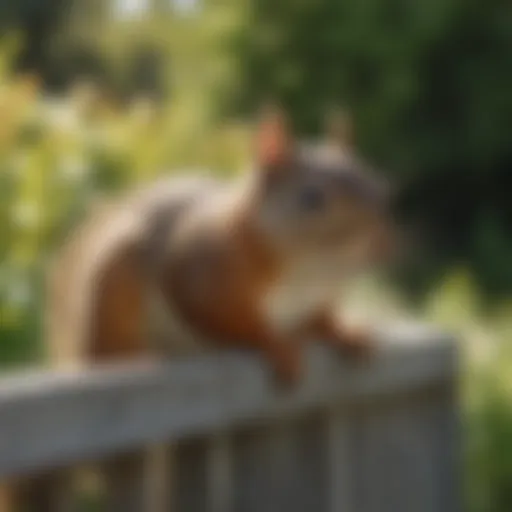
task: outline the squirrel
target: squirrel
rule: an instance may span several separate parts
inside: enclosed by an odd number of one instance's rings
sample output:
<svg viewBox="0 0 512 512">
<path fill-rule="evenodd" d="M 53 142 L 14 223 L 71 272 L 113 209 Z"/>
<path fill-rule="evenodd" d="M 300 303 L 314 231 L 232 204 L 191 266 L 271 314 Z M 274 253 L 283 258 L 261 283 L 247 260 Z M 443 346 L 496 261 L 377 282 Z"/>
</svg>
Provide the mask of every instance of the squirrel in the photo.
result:
<svg viewBox="0 0 512 512">
<path fill-rule="evenodd" d="M 283 112 L 273 109 L 265 112 L 258 124 L 254 140 L 254 158 L 249 171 L 228 182 L 205 174 L 167 178 L 104 205 L 90 216 L 59 253 L 50 275 L 47 320 L 48 356 L 51 364 L 68 366 L 151 357 L 165 357 L 231 347 L 244 347 L 258 351 L 268 362 L 279 383 L 291 386 L 301 380 L 303 343 L 308 337 L 323 340 L 348 355 L 363 357 L 372 352 L 371 337 L 363 330 L 350 329 L 336 314 L 340 288 L 349 276 L 388 259 L 393 249 L 394 232 L 388 187 L 354 153 L 349 120 L 338 115 L 331 118 L 327 139 L 313 144 L 297 141 Z M 110 467 L 113 479 L 128 463 L 123 461 Z"/>
<path fill-rule="evenodd" d="M 280 382 L 291 385 L 301 377 L 301 344 L 307 336 L 324 340 L 350 355 L 366 355 L 372 347 L 368 334 L 349 329 L 335 314 L 341 285 L 347 277 L 385 259 L 390 251 L 393 230 L 389 208 L 389 190 L 353 153 L 349 121 L 339 115 L 331 118 L 328 140 L 315 144 L 298 143 L 294 138 L 285 115 L 275 108 L 264 113 L 256 129 L 253 168 L 229 183 L 204 175 L 168 178 L 102 208 L 84 225 L 58 259 L 52 282 L 48 318 L 51 361 L 117 360 L 154 354 L 173 354 L 233 346 L 256 349 L 268 360 Z"/>
</svg>

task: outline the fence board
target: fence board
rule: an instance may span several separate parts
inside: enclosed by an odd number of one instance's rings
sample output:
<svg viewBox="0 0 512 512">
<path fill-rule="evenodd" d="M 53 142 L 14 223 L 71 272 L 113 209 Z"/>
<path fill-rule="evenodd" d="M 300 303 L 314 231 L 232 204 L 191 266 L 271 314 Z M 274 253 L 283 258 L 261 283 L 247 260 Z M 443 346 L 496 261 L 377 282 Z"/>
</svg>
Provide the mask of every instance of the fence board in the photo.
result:
<svg viewBox="0 0 512 512">
<path fill-rule="evenodd" d="M 207 456 L 209 445 L 208 440 L 195 438 L 180 443 L 176 448 L 176 468 L 180 468 L 176 472 L 173 484 L 176 490 L 173 512 L 204 512 L 208 510 L 208 497 L 207 493 L 208 485 L 207 481 L 208 477 L 207 468 Z"/>
<path fill-rule="evenodd" d="M 436 411 L 436 431 L 434 437 L 436 445 L 436 465 L 438 490 L 436 506 L 436 512 L 461 512 L 463 500 L 461 495 L 462 485 L 462 453 L 460 420 L 461 421 L 457 398 L 458 390 L 455 381 L 443 397 L 438 401 Z"/>
<path fill-rule="evenodd" d="M 354 493 L 355 491 L 355 484 L 353 471 L 356 461 L 354 444 L 356 439 L 353 430 L 354 425 L 353 418 L 343 413 L 344 411 L 338 407 L 333 407 L 328 412 L 326 424 L 326 448 L 328 452 L 329 474 L 328 478 L 329 486 L 329 505 L 328 510 L 331 512 L 357 512 Z"/>
<path fill-rule="evenodd" d="M 298 512 L 306 512 L 318 510 L 326 510 L 328 474 L 326 451 L 322 449 L 323 435 L 322 424 L 314 419 L 298 417 L 281 421 L 274 421 L 248 430 L 239 435 L 236 443 L 235 490 L 235 510 L 247 512 L 280 512 L 284 510 L 292 510 Z"/>
<path fill-rule="evenodd" d="M 277 391 L 269 377 L 269 369 L 258 358 L 231 353 L 160 365 L 135 365 L 99 368 L 73 373 L 30 373 L 0 379 L 0 475 L 13 475 L 42 467 L 64 465 L 117 453 L 134 447 L 169 439 L 177 440 L 194 435 L 207 435 L 213 430 L 230 428 L 266 418 L 284 417 L 336 403 L 357 403 L 370 397 L 413 392 L 453 377 L 456 359 L 454 345 L 448 337 L 422 328 L 395 329 L 379 334 L 380 350 L 373 361 L 364 367 L 340 361 L 327 349 L 318 345 L 310 347 L 306 377 L 295 392 Z"/>
<path fill-rule="evenodd" d="M 216 433 L 210 437 L 208 444 L 206 458 L 207 470 L 207 505 L 206 512 L 232 512 L 233 480 L 233 457 L 230 440 L 227 433 Z"/>
<path fill-rule="evenodd" d="M 417 512 L 429 512 L 438 511 L 436 495 L 438 489 L 436 452 L 438 447 L 435 431 L 438 425 L 436 415 L 437 399 L 433 397 L 389 404 L 385 407 L 379 403 L 376 408 L 367 411 L 361 424 L 359 447 L 359 467 L 357 473 L 357 509 L 367 512 L 394 512 L 398 510 L 413 510 Z"/>
</svg>

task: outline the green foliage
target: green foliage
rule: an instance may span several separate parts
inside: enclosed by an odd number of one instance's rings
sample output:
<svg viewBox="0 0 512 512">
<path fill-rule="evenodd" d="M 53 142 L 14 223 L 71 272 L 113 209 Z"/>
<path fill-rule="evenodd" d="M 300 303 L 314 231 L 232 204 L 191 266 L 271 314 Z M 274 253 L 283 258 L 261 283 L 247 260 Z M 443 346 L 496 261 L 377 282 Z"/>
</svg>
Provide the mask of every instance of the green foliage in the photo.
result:
<svg viewBox="0 0 512 512">
<path fill-rule="evenodd" d="M 510 344 L 512 337 L 512 304 L 503 304 L 500 309 L 490 313 L 478 294 L 476 284 L 467 271 L 460 270 L 449 275 L 425 304 L 428 319 L 457 333 L 461 341 L 460 347 L 463 358 L 463 369 L 460 386 L 463 402 L 463 428 L 465 452 L 465 487 L 468 510 L 472 512 L 505 512 L 509 510 L 512 497 L 512 408 L 512 348 Z"/>
<path fill-rule="evenodd" d="M 413 3 L 400 0 L 385 2 L 374 0 L 364 2 L 319 0 L 303 0 L 276 4 L 268 0 L 254 2 L 253 17 L 245 35 L 244 75 L 246 79 L 242 91 L 249 102 L 265 93 L 275 94 L 288 104 L 304 127 L 311 129 L 326 106 L 333 103 L 348 103 L 355 113 L 363 143 L 369 151 L 385 157 L 395 168 L 405 173 L 447 168 L 456 160 L 462 167 L 484 172 L 486 164 L 501 156 L 508 156 L 507 121 L 512 111 L 512 102 L 509 94 L 512 72 L 507 64 L 512 40 L 510 10 L 500 3 L 485 4 L 455 0 Z"/>
<path fill-rule="evenodd" d="M 508 125 L 512 115 L 512 68 L 509 64 L 512 50 L 512 12 L 506 3 L 453 0 L 433 0 L 422 2 L 369 0 L 365 1 L 302 0 L 278 3 L 268 0 L 254 0 L 250 21 L 244 28 L 238 48 L 242 69 L 239 105 L 247 109 L 266 96 L 276 97 L 289 107 L 297 122 L 305 131 L 318 131 L 323 111 L 332 104 L 347 104 L 354 113 L 359 141 L 364 153 L 383 167 L 403 185 L 404 216 L 414 222 L 414 232 L 421 230 L 429 243 L 425 249 L 434 265 L 427 265 L 410 275 L 425 289 L 454 263 L 465 262 L 479 273 L 479 284 L 490 292 L 510 292 L 512 288 L 504 236 L 512 227 L 512 207 L 505 191 L 512 186 L 510 171 L 512 164 Z M 493 224 L 483 220 L 489 213 Z M 494 239 L 481 243 L 481 236 Z M 505 255 L 497 262 L 497 252 Z"/>
<path fill-rule="evenodd" d="M 467 467 L 468 468 L 467 495 L 470 510 L 476 512 L 494 511 L 499 512 L 508 510 L 512 501 L 512 443 L 511 439 L 512 427 L 512 412 L 510 405 L 512 398 L 512 388 L 510 378 L 512 367 L 512 359 L 509 348 L 502 346 L 484 368 L 475 369 L 470 373 L 472 381 L 467 384 L 473 396 L 469 401 L 466 412 Z"/>
<path fill-rule="evenodd" d="M 193 76 L 184 76 L 183 81 L 164 102 L 157 103 L 148 97 L 138 96 L 128 103 L 120 105 L 90 83 L 80 81 L 65 95 L 52 100 L 43 96 L 37 79 L 32 76 L 14 76 L 10 64 L 16 48 L 8 44 L 0 54 L 0 110 L 2 117 L 0 140 L 0 358 L 1 364 L 21 364 L 37 360 L 41 353 L 41 314 L 44 297 L 43 282 L 46 264 L 53 251 L 84 215 L 90 204 L 102 196 L 115 194 L 183 166 L 207 166 L 219 172 L 234 172 L 246 160 L 247 130 L 242 124 L 216 123 L 209 104 L 214 104 L 216 81 L 207 79 L 195 83 Z M 206 43 L 222 58 L 204 27 L 196 23 L 185 38 L 186 44 L 194 30 L 202 42 L 192 39 L 197 47 L 192 54 L 200 53 Z M 170 53 L 176 52 L 180 42 L 172 39 L 168 41 Z M 197 60 L 198 70 L 202 61 Z M 187 68 L 185 61 L 180 66 Z"/>
<path fill-rule="evenodd" d="M 30 77 L 14 78 L 10 72 L 13 54 L 19 49 L 18 39 L 6 40 L 0 56 L 0 359 L 4 365 L 37 361 L 41 351 L 40 341 L 43 273 L 48 256 L 83 215 L 91 201 L 104 194 L 114 194 L 177 167 L 207 165 L 222 172 L 233 172 L 246 159 L 248 144 L 246 127 L 234 124 L 218 125 L 218 118 L 231 109 L 247 111 L 268 95 L 283 100 L 303 132 L 319 132 L 322 112 L 332 104 L 347 104 L 353 112 L 362 151 L 407 184 L 404 211 L 430 235 L 410 279 L 431 292 L 421 304 L 426 317 L 459 333 L 464 341 L 465 368 L 463 382 L 467 441 L 468 495 L 471 512 L 508 512 L 512 498 L 512 416 L 510 411 L 512 356 L 508 347 L 512 338 L 511 304 L 490 308 L 478 286 L 502 297 L 512 290 L 510 228 L 512 223 L 509 122 L 512 117 L 511 10 L 505 2 L 484 3 L 473 0 L 432 0 L 415 3 L 403 0 L 297 0 L 286 2 L 263 0 L 205 1 L 200 16 L 159 15 L 114 26 L 98 24 L 91 37 L 121 93 L 130 90 L 129 58 L 141 44 L 160 53 L 166 98 L 160 105 L 143 96 L 123 107 L 82 83 L 56 103 L 41 97 L 37 82 Z"/>
</svg>

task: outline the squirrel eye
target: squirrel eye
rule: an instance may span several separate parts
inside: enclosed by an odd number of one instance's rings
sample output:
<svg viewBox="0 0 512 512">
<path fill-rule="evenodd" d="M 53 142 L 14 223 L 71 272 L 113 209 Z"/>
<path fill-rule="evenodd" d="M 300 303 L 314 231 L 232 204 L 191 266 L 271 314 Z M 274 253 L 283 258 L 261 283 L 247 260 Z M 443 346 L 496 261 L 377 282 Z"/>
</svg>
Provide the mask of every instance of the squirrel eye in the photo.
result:
<svg viewBox="0 0 512 512">
<path fill-rule="evenodd" d="M 300 204 L 303 209 L 309 211 L 313 211 L 318 210 L 322 208 L 325 202 L 325 197 L 322 191 L 317 188 L 309 187 L 302 190 L 300 196 Z"/>
</svg>

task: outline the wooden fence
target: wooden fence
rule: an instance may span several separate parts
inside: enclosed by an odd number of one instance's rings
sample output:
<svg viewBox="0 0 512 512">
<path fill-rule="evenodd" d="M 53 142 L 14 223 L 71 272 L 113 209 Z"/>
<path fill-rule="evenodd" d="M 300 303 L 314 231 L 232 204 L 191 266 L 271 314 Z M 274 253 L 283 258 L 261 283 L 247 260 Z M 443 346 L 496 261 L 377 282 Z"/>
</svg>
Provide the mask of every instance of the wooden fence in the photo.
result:
<svg viewBox="0 0 512 512">
<path fill-rule="evenodd" d="M 70 467 L 89 460 L 95 460 L 156 443 L 169 443 L 174 478 L 167 484 L 172 492 L 174 512 L 456 512 L 460 510 L 458 409 L 456 392 L 457 360 L 455 343 L 447 336 L 418 327 L 404 326 L 379 334 L 379 352 L 373 361 L 360 366 L 341 361 L 326 348 L 310 346 L 305 381 L 291 393 L 274 389 L 266 368 L 255 356 L 227 353 L 159 366 L 143 365 L 92 369 L 77 373 L 18 374 L 0 379 L 0 479 L 50 468 Z M 131 497 L 129 510 L 147 511 Z"/>
</svg>

